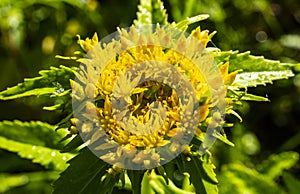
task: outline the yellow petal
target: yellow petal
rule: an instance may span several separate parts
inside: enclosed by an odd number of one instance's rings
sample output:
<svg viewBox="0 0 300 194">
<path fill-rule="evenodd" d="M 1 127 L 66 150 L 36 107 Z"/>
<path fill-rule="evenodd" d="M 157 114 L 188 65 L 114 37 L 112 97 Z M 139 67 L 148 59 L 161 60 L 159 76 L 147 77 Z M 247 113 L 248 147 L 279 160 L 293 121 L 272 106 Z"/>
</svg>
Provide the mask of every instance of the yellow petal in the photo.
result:
<svg viewBox="0 0 300 194">
<path fill-rule="evenodd" d="M 104 113 L 106 114 L 110 114 L 112 111 L 112 106 L 109 98 L 107 94 L 106 96 L 104 106 Z"/>
</svg>

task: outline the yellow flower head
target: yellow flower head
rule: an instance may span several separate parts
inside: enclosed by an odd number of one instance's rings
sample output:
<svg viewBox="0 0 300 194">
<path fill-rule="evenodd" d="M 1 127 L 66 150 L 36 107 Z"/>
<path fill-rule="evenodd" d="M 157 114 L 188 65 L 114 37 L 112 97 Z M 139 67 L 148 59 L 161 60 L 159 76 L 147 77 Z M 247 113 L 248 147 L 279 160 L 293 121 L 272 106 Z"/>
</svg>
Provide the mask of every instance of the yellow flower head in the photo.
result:
<svg viewBox="0 0 300 194">
<path fill-rule="evenodd" d="M 132 27 L 128 29 L 118 29 L 117 36 L 111 38 L 109 43 L 96 43 L 98 39 L 96 34 L 92 39 L 79 40 L 80 45 L 88 52 L 88 58 L 78 59 L 82 64 L 76 76 L 77 80 L 73 81 L 73 99 L 74 115 L 81 121 L 78 128 L 84 141 L 88 143 L 91 150 L 102 159 L 121 168 L 136 169 L 154 168 L 167 162 L 174 158 L 188 147 L 195 133 L 202 139 L 201 124 L 209 116 L 209 112 L 215 112 L 211 119 L 215 121 L 213 127 L 208 127 L 207 133 L 211 133 L 216 124 L 221 121 L 214 116 L 216 112 L 222 111 L 224 103 L 225 88 L 223 84 L 223 78 L 214 64 L 213 56 L 206 51 L 206 45 L 210 38 L 208 31 L 201 31 L 199 27 L 189 35 L 178 30 L 168 27 L 150 26 L 154 29 L 152 33 L 143 33 L 143 30 Z"/>
</svg>

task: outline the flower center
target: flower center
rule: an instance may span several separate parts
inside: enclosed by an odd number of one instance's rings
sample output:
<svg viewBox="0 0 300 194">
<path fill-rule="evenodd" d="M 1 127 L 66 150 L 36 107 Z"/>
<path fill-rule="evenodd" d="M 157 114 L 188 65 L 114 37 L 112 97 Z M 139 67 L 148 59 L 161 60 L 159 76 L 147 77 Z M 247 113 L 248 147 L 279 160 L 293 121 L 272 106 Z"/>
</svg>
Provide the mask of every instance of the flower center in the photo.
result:
<svg viewBox="0 0 300 194">
<path fill-rule="evenodd" d="M 207 96 L 208 90 L 204 77 L 197 67 L 189 60 L 175 51 L 158 46 L 138 46 L 122 52 L 107 65 L 100 76 L 97 87 L 99 95 L 105 98 L 105 104 L 103 108 L 98 108 L 98 115 L 102 126 L 111 139 L 120 144 L 135 149 L 146 149 L 165 145 L 170 142 L 168 140 L 177 134 L 178 130 L 182 131 L 180 124 L 182 113 L 182 105 L 174 88 L 179 87 L 182 80 L 174 75 L 169 69 L 163 69 L 165 64 L 158 65 L 157 61 L 168 64 L 176 69 L 177 73 L 183 75 L 192 86 L 197 89 L 196 93 L 198 101 L 203 100 L 199 97 Z M 155 74 L 155 68 L 161 68 L 156 71 L 163 71 L 168 72 L 163 79 L 161 74 Z M 173 85 L 164 84 L 165 79 L 172 79 Z M 145 67 L 144 63 L 148 63 L 152 67 L 141 73 Z M 149 80 L 145 79 L 152 76 L 154 78 L 161 79 L 161 81 Z M 126 75 L 125 73 L 128 69 L 132 70 Z M 119 111 L 117 106 L 122 107 Z"/>
</svg>

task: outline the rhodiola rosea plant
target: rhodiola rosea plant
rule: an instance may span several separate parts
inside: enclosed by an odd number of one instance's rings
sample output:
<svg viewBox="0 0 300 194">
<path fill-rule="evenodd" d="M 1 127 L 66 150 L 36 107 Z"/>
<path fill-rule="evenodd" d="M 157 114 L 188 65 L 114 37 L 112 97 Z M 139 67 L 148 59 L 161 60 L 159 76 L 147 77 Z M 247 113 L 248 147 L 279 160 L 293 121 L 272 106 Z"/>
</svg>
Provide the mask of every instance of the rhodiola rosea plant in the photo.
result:
<svg viewBox="0 0 300 194">
<path fill-rule="evenodd" d="M 82 49 L 70 56 L 57 57 L 78 64 L 75 68 L 64 65 L 41 71 L 39 77 L 25 79 L 23 82 L 0 93 L 0 100 L 12 100 L 28 96 L 47 97 L 52 106 L 44 106 L 45 110 L 60 112 L 65 117 L 54 126 L 41 122 L 4 121 L 0 123 L 1 148 L 16 153 L 20 156 L 40 164 L 46 168 L 53 183 L 53 193 L 113 193 L 124 191 L 136 193 L 212 193 L 242 192 L 258 193 L 264 190 L 270 193 L 284 193 L 285 191 L 273 182 L 284 170 L 292 167 L 298 161 L 298 154 L 290 152 L 272 156 L 256 169 L 250 170 L 241 165 L 231 165 L 219 176 L 223 180 L 220 184 L 215 172 L 214 153 L 209 151 L 215 140 L 223 142 L 225 146 L 235 146 L 227 137 L 223 129 L 234 125 L 226 121 L 226 115 L 233 115 L 242 120 L 236 109 L 242 105 L 242 101 L 268 101 L 267 97 L 250 94 L 247 89 L 251 87 L 262 87 L 276 80 L 285 79 L 294 76 L 293 69 L 297 64 L 288 64 L 251 55 L 250 52 L 223 51 L 209 44 L 215 33 L 197 27 L 187 34 L 186 29 L 192 24 L 207 19 L 208 15 L 191 16 L 180 22 L 168 22 L 167 13 L 161 0 L 141 0 L 138 8 L 137 17 L 130 28 L 117 28 L 115 33 L 107 37 L 99 37 L 96 32 L 93 37 L 81 39 L 78 35 L 78 43 Z M 258 188 L 247 188 L 247 183 L 240 183 L 241 188 L 234 188 L 240 180 L 239 176 L 252 182 Z M 22 177 L 10 177 L 13 183 L 11 187 L 26 184 Z M 232 178 L 232 182 L 224 183 L 225 178 Z M 294 180 L 286 174 L 287 180 Z"/>
</svg>

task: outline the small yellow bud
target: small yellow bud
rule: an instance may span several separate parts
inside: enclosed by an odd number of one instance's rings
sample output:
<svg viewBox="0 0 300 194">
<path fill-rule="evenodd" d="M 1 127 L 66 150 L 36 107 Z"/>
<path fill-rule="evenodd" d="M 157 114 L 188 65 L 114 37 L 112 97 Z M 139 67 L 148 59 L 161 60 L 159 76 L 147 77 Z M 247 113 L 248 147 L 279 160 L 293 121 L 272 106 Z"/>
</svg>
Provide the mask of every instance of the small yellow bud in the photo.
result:
<svg viewBox="0 0 300 194">
<path fill-rule="evenodd" d="M 78 132 L 78 131 L 77 127 L 73 126 L 71 126 L 70 129 L 70 133 L 73 134 L 77 134 Z"/>
<path fill-rule="evenodd" d="M 183 145 L 185 146 L 182 148 L 184 148 L 183 153 L 185 154 L 189 154 L 191 150 L 191 147 L 187 145 Z"/>
<path fill-rule="evenodd" d="M 79 125 L 80 122 L 79 119 L 75 118 L 71 118 L 70 120 L 72 124 L 72 125 L 76 126 Z"/>
<path fill-rule="evenodd" d="M 116 164 L 112 166 L 112 168 L 114 171 L 119 173 L 119 172 L 123 171 L 123 169 L 119 167 L 123 165 L 122 164 L 118 162 L 117 164 L 116 162 Z"/>
</svg>

